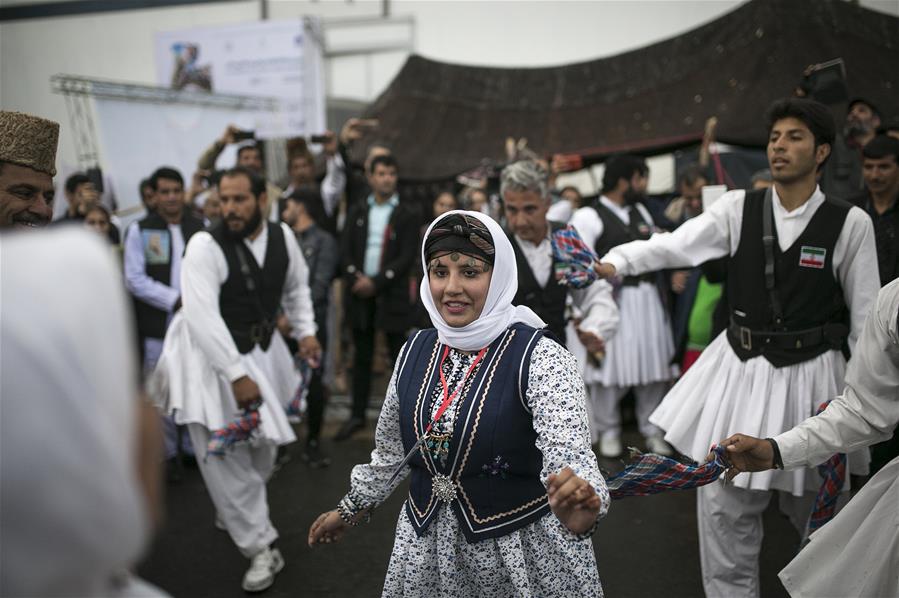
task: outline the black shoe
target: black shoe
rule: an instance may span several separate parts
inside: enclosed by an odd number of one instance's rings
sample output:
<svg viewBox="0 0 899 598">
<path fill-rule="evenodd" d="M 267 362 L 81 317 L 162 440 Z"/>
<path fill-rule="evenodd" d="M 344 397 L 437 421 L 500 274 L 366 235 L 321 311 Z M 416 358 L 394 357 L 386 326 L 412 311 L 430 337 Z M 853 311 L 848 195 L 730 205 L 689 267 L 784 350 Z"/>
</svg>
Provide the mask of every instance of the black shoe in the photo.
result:
<svg viewBox="0 0 899 598">
<path fill-rule="evenodd" d="M 329 466 L 331 462 L 330 457 L 326 456 L 320 449 L 319 442 L 316 440 L 309 440 L 302 454 L 302 458 L 311 468 L 323 468 Z"/>
<path fill-rule="evenodd" d="M 348 439 L 356 433 L 364 428 L 365 424 L 364 420 L 357 418 L 349 418 L 341 427 L 335 436 L 333 440 L 340 442 Z"/>
</svg>

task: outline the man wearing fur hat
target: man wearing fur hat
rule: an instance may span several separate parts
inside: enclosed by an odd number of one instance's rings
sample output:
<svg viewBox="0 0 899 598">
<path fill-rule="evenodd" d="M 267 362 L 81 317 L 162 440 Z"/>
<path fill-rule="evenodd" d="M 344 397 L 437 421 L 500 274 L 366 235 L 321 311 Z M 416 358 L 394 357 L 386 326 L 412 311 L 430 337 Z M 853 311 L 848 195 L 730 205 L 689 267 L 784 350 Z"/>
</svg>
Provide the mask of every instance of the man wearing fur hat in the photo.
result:
<svg viewBox="0 0 899 598">
<path fill-rule="evenodd" d="M 55 162 L 59 130 L 58 123 L 18 112 L 0 111 L 0 228 L 24 228 L 46 226 L 51 220 L 54 191 L 52 178 L 56 173 Z"/>
</svg>

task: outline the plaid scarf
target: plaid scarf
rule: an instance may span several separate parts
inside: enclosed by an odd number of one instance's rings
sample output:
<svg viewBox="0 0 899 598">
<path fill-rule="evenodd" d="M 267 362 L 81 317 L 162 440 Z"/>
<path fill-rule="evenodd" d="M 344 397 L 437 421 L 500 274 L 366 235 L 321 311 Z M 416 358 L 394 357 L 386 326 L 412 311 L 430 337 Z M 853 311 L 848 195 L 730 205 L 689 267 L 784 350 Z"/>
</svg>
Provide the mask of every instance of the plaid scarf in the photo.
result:
<svg viewBox="0 0 899 598">
<path fill-rule="evenodd" d="M 568 225 L 564 228 L 556 231 L 551 235 L 551 244 L 555 267 L 555 278 L 561 284 L 578 289 L 585 288 L 594 282 L 598 278 L 592 266 L 598 259 L 594 251 L 586 245 L 572 225 Z"/>
<path fill-rule="evenodd" d="M 810 535 L 834 517 L 837 501 L 845 480 L 846 473 L 847 457 L 845 453 L 839 453 L 833 455 L 830 459 L 818 466 L 818 471 L 824 480 L 818 492 L 813 509 L 808 522 L 808 531 Z M 823 413 L 830 401 L 827 401 L 819 406 L 816 415 Z"/>
<path fill-rule="evenodd" d="M 690 489 L 708 484 L 716 480 L 726 470 L 725 451 L 724 447 L 715 446 L 712 450 L 715 459 L 704 463 L 684 464 L 673 459 L 654 454 L 643 454 L 635 449 L 631 449 L 632 456 L 639 459 L 619 473 L 607 479 L 607 485 L 612 499 L 618 499 L 630 496 L 644 496 L 674 490 Z"/>
<path fill-rule="evenodd" d="M 225 454 L 226 450 L 238 442 L 250 439 L 260 422 L 259 408 L 262 402 L 256 402 L 247 408 L 236 418 L 227 424 L 225 428 L 213 431 L 207 444 L 206 458 L 212 455 L 222 458 Z"/>
<path fill-rule="evenodd" d="M 292 399 L 288 405 L 286 411 L 287 415 L 292 416 L 300 416 L 305 407 L 304 403 L 310 384 L 312 376 L 312 369 L 307 360 L 296 356 L 295 365 L 301 378 L 300 382 Z"/>
</svg>

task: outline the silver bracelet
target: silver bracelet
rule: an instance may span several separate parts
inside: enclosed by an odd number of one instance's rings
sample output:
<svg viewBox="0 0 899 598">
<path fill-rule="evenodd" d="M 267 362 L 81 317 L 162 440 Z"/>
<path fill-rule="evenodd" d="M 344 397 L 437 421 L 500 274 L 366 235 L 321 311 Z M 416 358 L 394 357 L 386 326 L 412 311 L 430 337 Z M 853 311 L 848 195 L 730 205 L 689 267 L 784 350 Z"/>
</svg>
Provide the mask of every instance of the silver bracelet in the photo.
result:
<svg viewBox="0 0 899 598">
<path fill-rule="evenodd" d="M 352 499 L 347 495 L 337 504 L 337 511 L 339 516 L 346 524 L 354 527 L 361 523 L 368 523 L 371 519 L 372 508 L 358 507 Z M 361 519 L 357 519 L 358 514 L 365 511 Z"/>
</svg>

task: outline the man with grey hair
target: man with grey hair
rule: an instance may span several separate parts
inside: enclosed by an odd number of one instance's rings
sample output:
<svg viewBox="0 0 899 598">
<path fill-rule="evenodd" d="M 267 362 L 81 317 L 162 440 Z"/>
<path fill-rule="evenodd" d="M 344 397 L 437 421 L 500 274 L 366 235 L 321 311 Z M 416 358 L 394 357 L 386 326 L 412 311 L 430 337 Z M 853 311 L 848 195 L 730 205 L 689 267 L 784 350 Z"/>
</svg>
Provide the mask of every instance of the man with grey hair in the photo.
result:
<svg viewBox="0 0 899 598">
<path fill-rule="evenodd" d="M 518 274 L 518 289 L 513 301 L 513 305 L 524 305 L 532 309 L 547 323 L 547 327 L 564 344 L 566 340 L 566 308 L 569 296 L 574 307 L 580 315 L 579 322 L 575 329 L 579 338 L 591 354 L 603 353 L 605 342 L 615 334 L 618 321 L 618 310 L 611 293 L 611 286 L 604 281 L 597 281 L 583 289 L 576 289 L 556 282 L 554 275 L 557 265 L 552 246 L 552 233 L 565 228 L 565 224 L 549 221 L 546 217 L 550 202 L 546 171 L 535 161 L 523 160 L 509 165 L 502 171 L 500 192 L 502 196 L 508 234 L 515 252 Z"/>
</svg>

